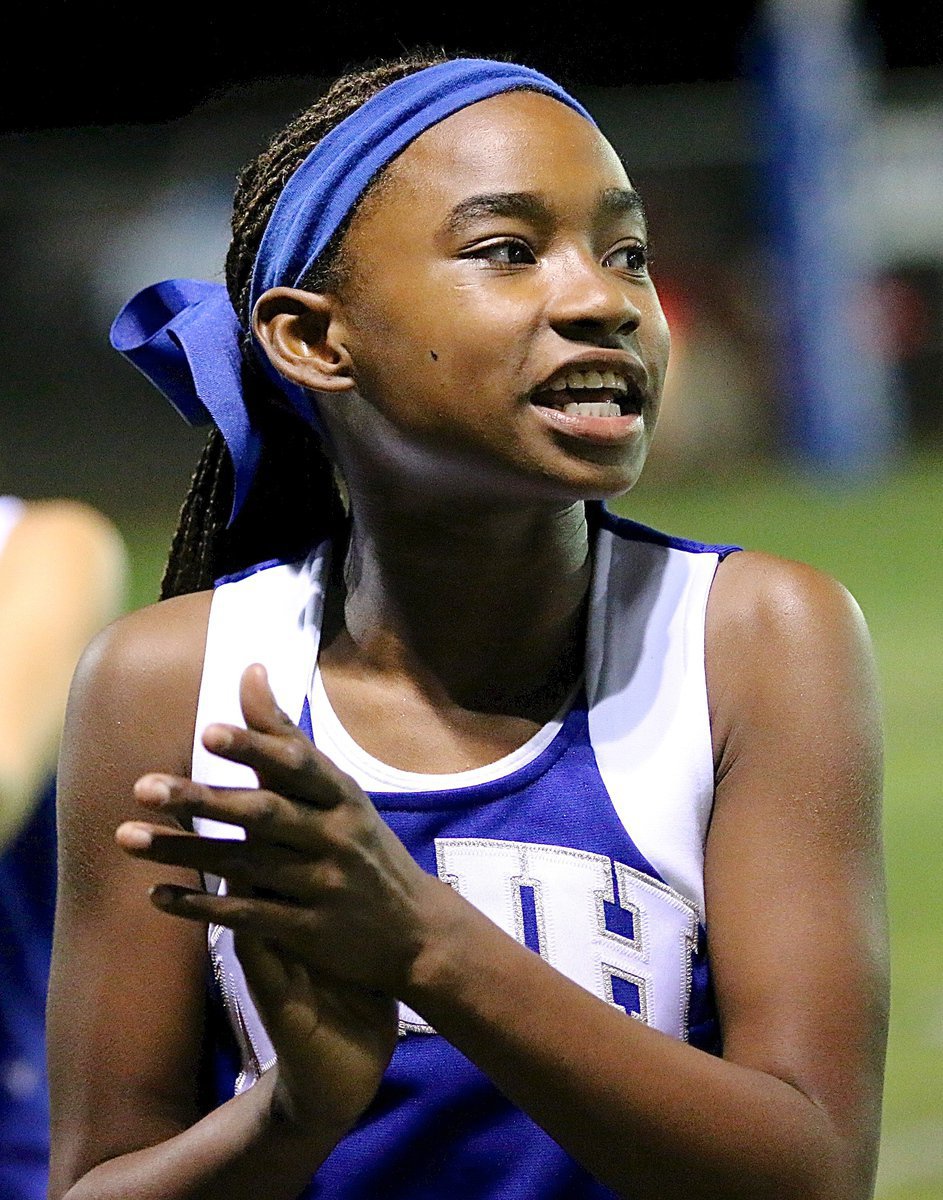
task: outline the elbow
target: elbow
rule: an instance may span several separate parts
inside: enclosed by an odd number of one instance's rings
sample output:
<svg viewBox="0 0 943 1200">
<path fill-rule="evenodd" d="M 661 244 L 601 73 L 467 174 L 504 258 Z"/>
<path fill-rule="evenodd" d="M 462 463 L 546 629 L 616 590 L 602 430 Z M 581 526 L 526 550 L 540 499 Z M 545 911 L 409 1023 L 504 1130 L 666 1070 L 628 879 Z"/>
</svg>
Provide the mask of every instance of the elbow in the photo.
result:
<svg viewBox="0 0 943 1200">
<path fill-rule="evenodd" d="M 792 1157 L 793 1167 L 788 1181 L 783 1180 L 779 1190 L 749 1192 L 751 1196 L 766 1195 L 777 1200 L 872 1200 L 877 1162 L 877 1137 L 864 1139 L 859 1135 L 846 1135 L 836 1128 L 833 1119 L 816 1105 L 818 1118 L 814 1132 L 800 1140 Z"/>
</svg>

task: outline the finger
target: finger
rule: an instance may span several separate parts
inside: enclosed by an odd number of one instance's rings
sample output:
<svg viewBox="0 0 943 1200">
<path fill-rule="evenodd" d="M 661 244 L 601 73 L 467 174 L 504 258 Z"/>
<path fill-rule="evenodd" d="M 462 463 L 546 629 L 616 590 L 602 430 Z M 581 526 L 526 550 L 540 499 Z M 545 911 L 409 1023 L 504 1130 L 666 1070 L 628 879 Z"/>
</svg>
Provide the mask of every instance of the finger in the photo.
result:
<svg viewBox="0 0 943 1200">
<path fill-rule="evenodd" d="M 354 782 L 314 746 L 311 740 L 279 706 L 269 683 L 266 668 L 257 662 L 245 669 L 240 682 L 240 702 L 246 724 L 246 731 L 227 726 L 227 752 L 225 756 L 253 767 L 272 789 L 295 794 L 290 790 L 298 779 L 320 785 L 315 801 L 328 806 L 332 800 L 331 789 L 336 787 L 343 796 Z"/>
<path fill-rule="evenodd" d="M 293 721 L 278 705 L 268 679 L 266 668 L 261 663 L 255 663 L 246 668 L 240 680 L 240 704 L 247 727 L 262 733 L 280 734 L 297 728 Z"/>
<path fill-rule="evenodd" d="M 248 933 L 242 933 L 233 938 L 237 956 L 244 970 L 248 984 L 257 1002 L 263 1009 L 272 1004 L 277 1004 L 284 996 L 289 983 L 289 978 L 285 962 L 274 950 L 258 937 Z"/>
<path fill-rule="evenodd" d="M 116 830 L 116 839 L 123 849 L 134 857 L 171 866 L 184 867 L 226 879 L 231 893 L 256 889 L 296 903 L 315 903 L 336 885 L 336 865 L 326 862 L 311 862 L 310 849 L 304 859 L 296 851 L 280 846 L 252 844 L 242 840 L 208 838 L 191 834 L 169 832 L 162 828 L 136 822 L 127 822 Z"/>
<path fill-rule="evenodd" d="M 243 729 L 237 726 L 213 724 L 204 729 L 203 743 L 211 752 L 229 760 L 249 766 L 256 772 L 261 786 L 320 808 L 330 808 L 346 801 L 360 798 L 363 794 L 352 778 L 341 771 L 292 723 L 288 722 L 280 733 L 263 732 L 255 729 Z"/>
<path fill-rule="evenodd" d="M 162 883 L 150 888 L 150 897 L 155 906 L 171 915 L 205 924 L 219 924 L 232 929 L 236 939 L 248 934 L 261 940 L 284 957 L 286 971 L 293 972 L 292 960 L 296 959 L 316 986 L 352 985 L 366 989 L 369 999 L 376 1001 L 381 994 L 396 996 L 403 977 L 403 966 L 397 960 L 356 949 L 347 938 L 338 939 L 336 918 L 319 909 L 259 896 L 217 895 L 171 883 Z"/>
<path fill-rule="evenodd" d="M 275 943 L 244 931 L 234 934 L 234 947 L 257 1005 L 271 1012 L 284 1012 L 287 993 L 291 991 L 295 1000 L 303 996 L 308 1018 L 313 1024 L 319 1016 L 319 1000 L 324 989 L 331 986 L 342 988 L 353 997 L 362 991 L 357 986 L 340 985 L 314 968 L 304 964 L 297 958 L 288 954 Z"/>
<path fill-rule="evenodd" d="M 296 724 L 278 705 L 268 681 L 267 671 L 262 664 L 256 663 L 245 669 L 240 681 L 240 704 L 247 728 L 258 733 L 271 735 L 276 738 L 284 736 L 302 735 Z M 233 735 L 239 731 L 239 727 L 213 723 L 204 731 L 203 740 L 208 749 L 215 753 L 223 753 L 229 749 Z"/>
<path fill-rule="evenodd" d="M 298 768 L 302 765 L 311 742 L 291 719 L 278 705 L 269 683 L 266 669 L 261 663 L 254 663 L 244 671 L 240 681 L 240 703 L 246 724 L 245 730 L 236 725 L 212 723 L 203 730 L 202 740 L 207 749 L 221 756 L 255 768 L 263 787 L 268 783 L 275 790 L 285 790 L 294 782 Z"/>
<path fill-rule="evenodd" d="M 225 925 L 240 937 L 247 934 L 265 941 L 306 962 L 312 962 L 317 946 L 318 919 L 309 909 L 287 902 L 265 898 L 230 895 L 220 896 L 174 884 L 162 883 L 151 888 L 150 897 L 155 906 L 168 913 L 188 920 Z"/>
<path fill-rule="evenodd" d="M 256 840 L 306 849 L 317 843 L 317 824 L 310 809 L 266 789 L 238 789 L 216 788 L 181 777 L 152 773 L 137 779 L 134 789 L 135 798 L 143 806 L 157 813 L 175 818 L 182 823 L 192 823 L 194 818 L 203 818 L 240 826 Z"/>
</svg>

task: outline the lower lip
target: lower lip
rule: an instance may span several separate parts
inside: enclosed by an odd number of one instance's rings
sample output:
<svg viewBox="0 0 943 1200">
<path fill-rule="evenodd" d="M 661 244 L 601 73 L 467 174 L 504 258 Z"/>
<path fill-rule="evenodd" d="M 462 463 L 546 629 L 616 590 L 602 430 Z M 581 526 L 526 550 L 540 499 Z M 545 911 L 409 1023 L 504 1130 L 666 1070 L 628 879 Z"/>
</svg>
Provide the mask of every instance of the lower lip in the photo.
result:
<svg viewBox="0 0 943 1200">
<path fill-rule="evenodd" d="M 644 420 L 641 414 L 602 417 L 567 413 L 557 409 L 539 405 L 531 405 L 539 418 L 556 431 L 578 439 L 596 444 L 607 445 L 626 443 L 638 437 L 644 429 Z"/>
</svg>

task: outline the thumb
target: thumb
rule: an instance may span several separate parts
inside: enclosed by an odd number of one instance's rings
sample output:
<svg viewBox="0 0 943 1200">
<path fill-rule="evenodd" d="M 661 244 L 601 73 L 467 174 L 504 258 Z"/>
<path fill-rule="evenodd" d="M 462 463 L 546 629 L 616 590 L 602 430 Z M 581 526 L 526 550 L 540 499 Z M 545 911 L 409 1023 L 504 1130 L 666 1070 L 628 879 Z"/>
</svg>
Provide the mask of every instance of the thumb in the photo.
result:
<svg viewBox="0 0 943 1200">
<path fill-rule="evenodd" d="M 281 710 L 276 701 L 270 685 L 266 668 L 261 663 L 255 663 L 246 668 L 240 680 L 240 704 L 247 728 L 268 734 L 284 734 L 294 728 L 294 723 L 288 715 Z"/>
</svg>

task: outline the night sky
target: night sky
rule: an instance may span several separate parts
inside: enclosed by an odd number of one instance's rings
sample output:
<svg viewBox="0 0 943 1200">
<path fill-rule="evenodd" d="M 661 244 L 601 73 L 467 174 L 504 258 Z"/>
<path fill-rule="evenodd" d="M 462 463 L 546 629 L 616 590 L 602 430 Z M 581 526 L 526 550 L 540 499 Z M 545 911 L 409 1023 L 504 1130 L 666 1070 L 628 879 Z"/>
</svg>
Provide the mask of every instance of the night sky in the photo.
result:
<svg viewBox="0 0 943 1200">
<path fill-rule="evenodd" d="M 427 45 L 480 54 L 506 53 L 554 75 L 568 86 L 637 84 L 733 79 L 743 72 L 744 41 L 760 5 L 739 0 L 707 7 L 621 0 L 618 4 L 477 4 L 472 0 L 446 5 L 432 3 L 421 19 L 409 4 L 296 0 L 291 6 L 191 3 L 90 3 L 77 0 L 13 5 L 19 31 L 14 34 L 12 14 L 8 13 L 0 60 L 0 130 L 166 120 L 185 114 L 215 92 L 253 79 L 276 75 L 330 76 L 365 60 Z M 937 0 L 869 0 L 859 10 L 880 66 L 943 66 L 943 5 Z"/>
</svg>

